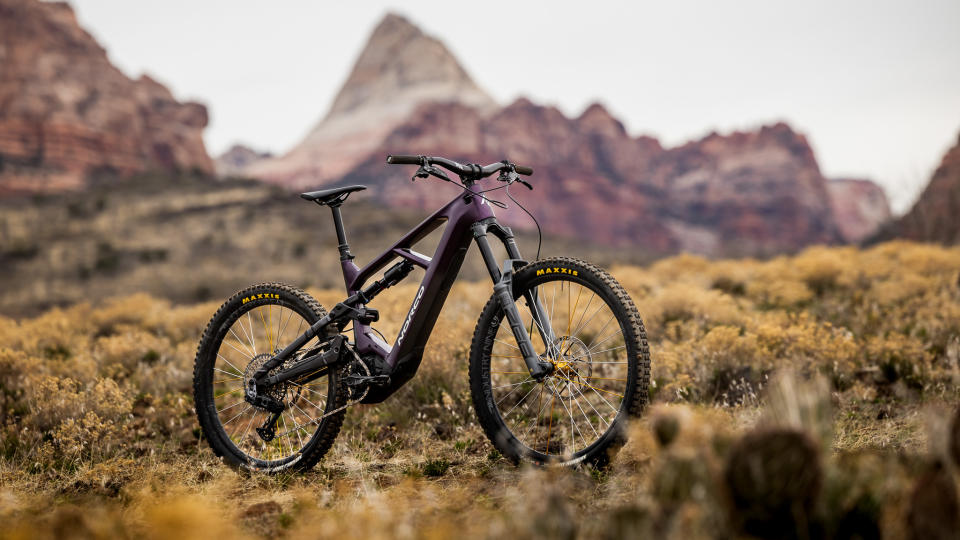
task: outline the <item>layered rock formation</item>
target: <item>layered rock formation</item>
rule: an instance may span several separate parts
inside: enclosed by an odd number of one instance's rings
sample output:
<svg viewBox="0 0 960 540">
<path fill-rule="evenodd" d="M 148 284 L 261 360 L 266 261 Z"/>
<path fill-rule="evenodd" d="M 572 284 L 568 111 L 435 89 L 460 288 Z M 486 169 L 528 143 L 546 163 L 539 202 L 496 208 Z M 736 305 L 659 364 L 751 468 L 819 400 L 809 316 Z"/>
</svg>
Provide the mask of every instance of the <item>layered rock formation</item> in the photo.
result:
<svg viewBox="0 0 960 540">
<path fill-rule="evenodd" d="M 875 224 L 876 201 L 861 203 L 853 198 L 862 193 L 874 198 L 876 193 L 860 183 L 861 189 L 829 189 L 805 138 L 783 123 L 748 132 L 712 135 L 676 148 L 664 149 L 655 138 L 630 136 L 622 124 L 598 103 L 588 107 L 578 118 L 568 118 L 559 110 L 522 99 L 500 109 L 479 89 L 444 46 L 396 15 L 388 15 L 377 27 L 327 115 L 309 135 L 287 155 L 252 164 L 243 173 L 296 188 L 345 183 L 371 183 L 376 189 L 363 193 L 388 205 L 434 209 L 457 194 L 457 185 L 440 186 L 436 181 L 409 183 L 410 167 L 386 167 L 383 157 L 390 153 L 439 155 L 476 163 L 507 159 L 536 168 L 533 194 L 518 186 L 512 191 L 536 215 L 549 234 L 566 235 L 608 244 L 634 246 L 657 254 L 683 250 L 714 255 L 763 254 L 792 251 L 814 243 L 830 243 L 858 237 Z M 497 210 L 508 224 L 532 226 L 530 219 L 513 205 L 508 211 Z M 489 195 L 506 201 L 501 191 Z M 835 205 L 831 195 L 844 199 Z M 836 207 L 844 212 L 838 220 Z"/>
<path fill-rule="evenodd" d="M 0 170 L 0 193 L 45 190 L 81 186 L 87 173 L 102 171 L 122 175 L 153 168 L 193 170 L 212 173 L 212 163 L 204 148 L 202 132 L 208 121 L 205 107 L 197 103 L 179 103 L 163 85 L 146 76 L 132 81 L 110 63 L 104 49 L 78 25 L 74 12 L 66 3 L 31 0 L 0 0 Z"/>
<path fill-rule="evenodd" d="M 566 118 L 560 111 L 521 100 L 488 117 L 459 105 L 428 105 L 420 109 L 385 140 L 381 149 L 342 181 L 377 184 L 376 195 L 386 203 L 432 208 L 450 198 L 456 191 L 401 181 L 412 172 L 409 168 L 383 167 L 383 153 L 439 154 L 464 160 L 491 161 L 504 158 L 534 167 L 536 191 L 528 195 L 521 187 L 521 200 L 532 209 L 549 232 L 612 244 L 631 245 L 662 253 L 683 250 L 707 254 L 760 254 L 795 250 L 812 243 L 829 243 L 839 240 L 825 183 L 805 138 L 781 123 L 752 132 L 710 136 L 677 148 L 664 150 L 654 138 L 628 136 L 621 124 L 600 105 L 593 105 L 576 119 Z M 514 208 L 504 214 L 509 222 L 526 225 L 530 220 Z"/>
<path fill-rule="evenodd" d="M 246 171 L 252 176 L 294 187 L 304 187 L 334 180 L 346 173 L 380 145 L 386 136 L 422 103 L 459 103 L 482 110 L 496 108 L 493 100 L 479 88 L 441 42 L 425 34 L 401 16 L 389 14 L 378 24 L 327 114 L 299 144 L 284 156 L 255 163 Z"/>
<path fill-rule="evenodd" d="M 885 193 L 878 185 L 871 181 L 863 179 L 830 179 L 827 185 L 832 203 L 834 221 L 835 221 L 845 242 L 852 243 L 859 243 L 867 239 L 890 221 L 892 216 L 889 203 Z"/>
<path fill-rule="evenodd" d="M 901 237 L 912 240 L 953 244 L 960 244 L 960 136 L 956 144 L 946 153 L 927 186 L 909 212 L 881 234 L 881 238 Z"/>
</svg>

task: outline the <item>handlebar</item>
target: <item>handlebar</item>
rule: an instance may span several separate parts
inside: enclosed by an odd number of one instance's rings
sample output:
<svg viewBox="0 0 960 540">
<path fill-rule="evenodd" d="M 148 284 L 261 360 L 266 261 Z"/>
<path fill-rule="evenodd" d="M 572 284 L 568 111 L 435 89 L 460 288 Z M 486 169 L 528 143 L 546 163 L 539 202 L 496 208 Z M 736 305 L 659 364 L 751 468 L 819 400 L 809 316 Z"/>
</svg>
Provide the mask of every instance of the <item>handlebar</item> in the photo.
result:
<svg viewBox="0 0 960 540">
<path fill-rule="evenodd" d="M 481 166 L 477 164 L 463 164 L 441 157 L 436 157 L 405 155 L 388 155 L 385 161 L 389 164 L 424 165 L 438 165 L 447 169 L 465 179 L 477 179 L 487 177 L 502 170 L 512 168 L 516 173 L 528 176 L 533 174 L 533 169 L 529 167 L 516 165 L 506 161 L 493 163 L 485 166 Z"/>
</svg>

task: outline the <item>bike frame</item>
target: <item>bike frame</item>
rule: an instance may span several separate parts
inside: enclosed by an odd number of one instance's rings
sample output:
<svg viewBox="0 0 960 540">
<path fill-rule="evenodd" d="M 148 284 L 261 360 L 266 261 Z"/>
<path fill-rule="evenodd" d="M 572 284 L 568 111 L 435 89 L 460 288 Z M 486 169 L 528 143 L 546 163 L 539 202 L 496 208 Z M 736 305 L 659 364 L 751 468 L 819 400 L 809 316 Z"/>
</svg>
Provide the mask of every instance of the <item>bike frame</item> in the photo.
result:
<svg viewBox="0 0 960 540">
<path fill-rule="evenodd" d="M 363 403 L 380 403 L 411 379 L 418 370 L 426 344 L 453 283 L 458 275 L 471 241 L 476 242 L 494 285 L 494 291 L 500 301 L 531 375 L 539 379 L 551 370 L 550 363 L 542 361 L 534 350 L 514 302 L 511 279 L 513 271 L 526 264 L 522 258 L 511 230 L 499 223 L 489 202 L 468 189 L 427 218 L 381 254 L 361 268 L 354 263 L 347 244 L 338 204 L 332 207 L 338 237 L 343 277 L 349 297 L 260 368 L 255 377 L 263 377 L 323 330 L 328 325 L 347 316 L 353 321 L 354 349 L 362 358 L 376 357 L 390 380 L 385 384 L 371 387 Z M 398 258 L 424 269 L 425 273 L 400 330 L 392 346 L 383 341 L 363 318 L 366 300 L 362 290 L 371 278 Z M 555 340 L 543 307 L 536 295 L 526 294 L 525 298 L 544 343 L 553 344 Z M 444 224 L 445 228 L 433 257 L 428 257 L 412 250 L 414 245 Z M 494 235 L 503 243 L 508 257 L 500 268 L 487 239 L 488 233 Z M 393 283 L 375 290 L 374 295 Z M 285 379 L 282 373 L 276 380 Z"/>
</svg>

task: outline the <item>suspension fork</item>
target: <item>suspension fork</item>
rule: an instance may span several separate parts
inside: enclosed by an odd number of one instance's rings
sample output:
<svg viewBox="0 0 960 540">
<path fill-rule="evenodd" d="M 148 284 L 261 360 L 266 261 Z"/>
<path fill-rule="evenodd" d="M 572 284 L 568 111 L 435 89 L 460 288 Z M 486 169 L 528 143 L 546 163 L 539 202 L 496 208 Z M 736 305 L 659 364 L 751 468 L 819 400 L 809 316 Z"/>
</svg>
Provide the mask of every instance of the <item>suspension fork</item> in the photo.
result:
<svg viewBox="0 0 960 540">
<path fill-rule="evenodd" d="M 472 229 L 474 237 L 494 284 L 494 292 L 500 303 L 525 362 L 532 377 L 539 380 L 553 371 L 553 363 L 540 359 L 534 348 L 530 335 L 526 330 L 520 313 L 513 296 L 513 273 L 515 269 L 527 264 L 520 254 L 511 230 L 500 225 L 493 217 L 473 224 Z M 524 291 L 524 298 L 531 311 L 534 322 L 541 337 L 546 344 L 548 357 L 555 356 L 555 336 L 545 309 L 535 291 Z M 505 244 L 508 258 L 504 261 L 502 271 L 498 266 L 486 236 L 489 229 Z"/>
</svg>

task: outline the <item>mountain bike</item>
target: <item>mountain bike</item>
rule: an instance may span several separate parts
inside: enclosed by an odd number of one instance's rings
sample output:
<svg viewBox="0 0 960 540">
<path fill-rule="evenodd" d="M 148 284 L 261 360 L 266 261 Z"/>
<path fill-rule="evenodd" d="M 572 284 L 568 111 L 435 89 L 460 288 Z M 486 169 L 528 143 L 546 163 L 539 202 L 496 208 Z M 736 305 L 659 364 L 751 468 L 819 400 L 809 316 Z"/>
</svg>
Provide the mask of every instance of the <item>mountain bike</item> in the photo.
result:
<svg viewBox="0 0 960 540">
<path fill-rule="evenodd" d="M 457 175 L 462 192 L 362 268 L 356 265 L 346 237 L 340 206 L 353 194 L 366 186 L 352 185 L 304 193 L 300 197 L 331 209 L 347 297 L 328 311 L 303 290 L 281 283 L 257 284 L 237 292 L 220 307 L 203 332 L 194 364 L 194 405 L 205 438 L 222 461 L 239 468 L 268 472 L 309 469 L 330 449 L 342 425 L 347 407 L 357 403 L 381 403 L 409 381 L 419 369 L 425 346 L 471 243 L 476 244 L 493 284 L 492 295 L 481 312 L 472 340 L 469 361 L 470 390 L 478 421 L 495 448 L 509 460 L 572 466 L 587 462 L 602 466 L 625 441 L 627 419 L 640 416 L 648 400 L 650 361 L 645 329 L 632 299 L 611 275 L 591 263 L 565 257 L 523 260 L 511 229 L 498 223 L 491 200 L 477 185 L 495 173 L 505 189 L 516 183 L 533 188 L 522 176 L 532 175 L 533 169 L 504 161 L 483 166 L 437 157 L 388 155 L 388 164 L 419 165 L 412 179 L 434 177 L 457 185 L 442 168 Z M 392 346 L 371 326 L 380 319 L 378 311 L 369 306 L 378 294 L 405 279 L 417 266 L 425 272 Z M 414 245 L 445 224 L 433 257 L 413 251 Z M 492 235 L 504 245 L 508 259 L 498 262 L 488 239 Z"/>
</svg>

